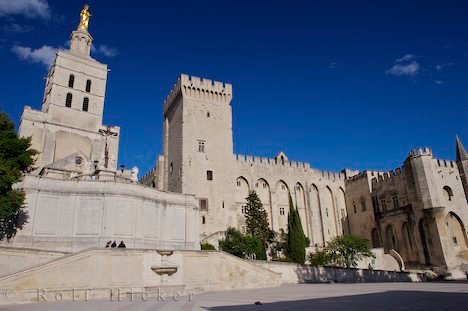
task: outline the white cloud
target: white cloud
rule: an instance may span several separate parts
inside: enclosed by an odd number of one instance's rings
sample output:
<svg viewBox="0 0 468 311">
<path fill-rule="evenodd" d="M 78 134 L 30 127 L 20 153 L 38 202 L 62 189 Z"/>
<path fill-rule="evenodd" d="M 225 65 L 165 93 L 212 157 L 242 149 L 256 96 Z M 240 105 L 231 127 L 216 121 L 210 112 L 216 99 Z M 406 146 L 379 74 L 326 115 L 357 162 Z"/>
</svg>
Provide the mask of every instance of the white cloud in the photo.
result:
<svg viewBox="0 0 468 311">
<path fill-rule="evenodd" d="M 439 85 L 445 84 L 444 83 L 444 81 L 440 80 L 436 80 L 435 83 Z"/>
<path fill-rule="evenodd" d="M 96 50 L 97 53 L 100 54 L 101 54 L 107 57 L 114 57 L 118 55 L 118 51 L 116 48 L 110 47 L 106 45 L 100 45 Z"/>
<path fill-rule="evenodd" d="M 437 71 L 441 71 L 447 68 L 448 67 L 452 66 L 453 64 L 451 61 L 450 63 L 446 63 L 438 65 L 435 66 Z"/>
<path fill-rule="evenodd" d="M 47 0 L 0 0 L 0 16 L 11 15 L 22 15 L 29 18 L 36 18 L 49 19 L 51 16 L 51 11 Z"/>
<path fill-rule="evenodd" d="M 417 56 L 410 54 L 408 54 L 404 56 L 403 57 L 396 60 L 395 63 L 402 63 L 411 61 L 415 59 L 416 57 Z"/>
<path fill-rule="evenodd" d="M 100 45 L 97 47 L 93 45 L 92 44 L 91 51 L 93 53 L 100 54 L 105 56 L 108 57 L 114 57 L 118 55 L 119 53 L 117 49 L 106 45 Z"/>
<path fill-rule="evenodd" d="M 44 45 L 38 49 L 34 49 L 27 47 L 20 46 L 14 45 L 11 51 L 16 54 L 19 59 L 33 62 L 34 63 L 41 63 L 46 66 L 50 67 L 54 60 L 58 48 L 52 47 L 53 46 Z"/>
<path fill-rule="evenodd" d="M 394 63 L 393 67 L 386 71 L 387 74 L 397 76 L 414 76 L 418 74 L 420 69 L 420 67 L 419 63 L 415 60 L 417 56 L 410 54 L 408 54 L 394 61 Z"/>
<path fill-rule="evenodd" d="M 332 61 L 329 65 L 329 69 L 333 69 L 332 70 L 336 68 L 337 63 L 333 62 Z"/>
</svg>

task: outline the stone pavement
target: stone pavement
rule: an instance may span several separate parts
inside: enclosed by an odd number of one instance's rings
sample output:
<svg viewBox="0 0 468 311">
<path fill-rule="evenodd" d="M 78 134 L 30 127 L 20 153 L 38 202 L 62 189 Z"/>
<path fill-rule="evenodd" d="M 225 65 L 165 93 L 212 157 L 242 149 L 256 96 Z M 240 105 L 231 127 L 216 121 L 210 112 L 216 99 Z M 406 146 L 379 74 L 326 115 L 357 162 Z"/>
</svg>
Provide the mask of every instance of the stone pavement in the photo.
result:
<svg viewBox="0 0 468 311">
<path fill-rule="evenodd" d="M 63 311 L 93 310 L 122 311 L 127 310 L 131 311 L 174 310 L 186 311 L 191 310 L 231 311 L 265 310 L 271 311 L 278 310 L 394 310 L 468 310 L 468 282 L 431 282 L 429 283 L 377 283 L 355 284 L 311 284 L 291 285 L 267 289 L 237 290 L 200 294 L 190 297 L 180 297 L 178 301 L 168 298 L 164 301 L 155 299 L 146 301 L 139 299 L 132 301 L 53 302 L 5 306 L 0 306 L 0 311 Z M 257 301 L 261 301 L 262 305 L 255 305 Z"/>
</svg>

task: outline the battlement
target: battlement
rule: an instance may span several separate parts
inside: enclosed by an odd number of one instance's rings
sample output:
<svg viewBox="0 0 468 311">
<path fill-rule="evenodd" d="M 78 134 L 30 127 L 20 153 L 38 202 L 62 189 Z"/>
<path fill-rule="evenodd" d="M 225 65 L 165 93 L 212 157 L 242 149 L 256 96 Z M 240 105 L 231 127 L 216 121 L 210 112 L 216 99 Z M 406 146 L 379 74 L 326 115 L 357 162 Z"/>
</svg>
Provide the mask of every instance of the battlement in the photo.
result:
<svg viewBox="0 0 468 311">
<path fill-rule="evenodd" d="M 377 171 L 366 170 L 362 172 L 347 179 L 346 182 L 348 183 L 352 183 L 360 181 L 364 179 L 372 178 L 371 179 L 377 178 L 383 174 L 385 172 Z"/>
<path fill-rule="evenodd" d="M 404 165 L 403 167 L 396 168 L 395 170 L 390 170 L 392 171 L 382 173 L 372 179 L 372 184 L 375 184 L 381 182 L 391 182 L 395 179 L 394 178 L 399 176 L 403 173 L 404 169 Z"/>
<path fill-rule="evenodd" d="M 156 166 L 152 168 L 144 175 L 144 176 L 139 179 L 139 183 L 146 185 L 152 182 L 156 172 L 157 167 Z"/>
<path fill-rule="evenodd" d="M 452 160 L 437 159 L 435 158 L 433 159 L 437 168 L 445 168 L 458 170 L 458 167 L 456 162 Z"/>
<path fill-rule="evenodd" d="M 232 85 L 228 83 L 224 83 L 219 81 L 214 81 L 210 79 L 202 78 L 185 74 L 182 74 L 175 84 L 164 102 L 164 112 L 168 111 L 167 110 L 177 97 L 182 95 L 185 97 L 191 98 L 196 100 L 218 102 L 230 104 L 232 97 Z"/>
<path fill-rule="evenodd" d="M 411 150 L 409 154 L 410 157 L 424 156 L 425 155 L 430 156 L 434 155 L 432 154 L 432 150 L 430 148 L 426 147 L 427 148 L 419 148 Z"/>
<path fill-rule="evenodd" d="M 280 159 L 261 157 L 254 156 L 248 155 L 241 155 L 237 154 L 235 159 L 239 162 L 251 163 L 258 164 L 270 165 L 279 166 L 284 166 L 302 169 L 306 169 L 306 170 L 310 169 L 310 165 L 309 163 L 293 161 L 283 160 L 282 162 Z"/>
<path fill-rule="evenodd" d="M 298 170 L 305 171 L 313 170 L 315 174 L 316 172 L 322 178 L 332 180 L 345 180 L 345 174 L 336 172 L 323 171 L 312 169 L 311 168 L 309 163 L 303 162 L 284 160 L 277 158 L 272 158 L 260 157 L 248 155 L 243 155 L 237 154 L 236 157 L 237 162 L 244 164 L 252 165 L 278 167 L 285 167 Z"/>
</svg>

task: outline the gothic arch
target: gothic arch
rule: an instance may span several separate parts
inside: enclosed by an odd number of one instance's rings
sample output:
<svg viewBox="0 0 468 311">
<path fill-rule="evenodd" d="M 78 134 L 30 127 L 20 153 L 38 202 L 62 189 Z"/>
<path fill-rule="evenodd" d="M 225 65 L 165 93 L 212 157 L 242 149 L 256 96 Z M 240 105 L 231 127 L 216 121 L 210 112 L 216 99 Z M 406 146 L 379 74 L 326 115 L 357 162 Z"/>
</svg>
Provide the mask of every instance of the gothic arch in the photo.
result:
<svg viewBox="0 0 468 311">
<path fill-rule="evenodd" d="M 310 197 L 309 195 L 310 201 L 310 209 L 311 213 L 310 213 L 312 236 L 315 244 L 320 244 L 324 245 L 326 241 L 325 239 L 324 224 L 323 222 L 324 220 L 322 213 L 321 205 L 320 200 L 320 193 L 318 188 L 315 184 L 311 184 L 309 189 Z"/>
<path fill-rule="evenodd" d="M 307 210 L 305 193 L 304 188 L 300 182 L 297 182 L 294 187 L 295 203 L 296 206 L 299 212 L 300 217 L 302 226 L 305 234 L 308 237 L 310 237 L 309 227 L 309 223 Z"/>
<path fill-rule="evenodd" d="M 279 180 L 276 184 L 275 188 L 276 210 L 273 211 L 273 222 L 277 224 L 274 226 L 274 230 L 278 230 L 281 228 L 286 230 L 287 226 L 287 217 L 289 210 L 289 199 L 290 193 L 289 188 L 283 180 Z"/>
<path fill-rule="evenodd" d="M 450 187 L 446 185 L 446 186 L 443 187 L 444 193 L 444 197 L 445 197 L 447 201 L 452 201 L 453 195 L 453 191 Z"/>
<path fill-rule="evenodd" d="M 262 203 L 264 208 L 266 211 L 268 215 L 269 222 L 271 228 L 273 225 L 272 219 L 271 200 L 271 192 L 269 183 L 263 178 L 259 178 L 256 183 L 255 188 L 256 192 Z"/>
<path fill-rule="evenodd" d="M 235 190 L 235 201 L 237 213 L 240 219 L 241 218 L 243 217 L 243 206 L 245 206 L 246 202 L 246 197 L 249 195 L 250 191 L 250 187 L 248 182 L 246 178 L 242 176 L 241 176 L 236 179 Z"/>
<path fill-rule="evenodd" d="M 324 218 L 324 224 L 325 224 L 324 228 L 326 239 L 327 241 L 334 237 L 338 234 L 337 224 L 337 220 L 335 208 L 335 200 L 333 192 L 329 186 L 325 186 L 324 204 L 322 208 L 325 211 L 321 213 Z"/>
<path fill-rule="evenodd" d="M 345 196 L 345 192 L 342 187 L 339 187 L 336 199 L 336 205 L 338 220 L 338 228 L 339 228 L 341 232 L 339 233 L 343 234 L 345 233 L 345 229 L 347 226 L 347 214 Z"/>
<path fill-rule="evenodd" d="M 464 249 L 468 248 L 468 240 L 464 224 L 460 218 L 457 214 L 453 212 L 449 212 L 446 217 L 445 220 L 448 230 L 451 235 L 452 245 L 460 247 Z"/>
</svg>

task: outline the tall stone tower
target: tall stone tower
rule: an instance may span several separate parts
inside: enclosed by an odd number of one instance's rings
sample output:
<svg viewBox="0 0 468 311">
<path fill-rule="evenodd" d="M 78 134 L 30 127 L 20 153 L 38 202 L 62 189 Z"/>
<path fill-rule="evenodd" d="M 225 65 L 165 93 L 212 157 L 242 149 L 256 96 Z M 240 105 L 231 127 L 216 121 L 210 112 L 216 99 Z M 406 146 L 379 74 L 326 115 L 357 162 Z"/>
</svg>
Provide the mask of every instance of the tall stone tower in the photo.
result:
<svg viewBox="0 0 468 311">
<path fill-rule="evenodd" d="M 462 180 L 463 187 L 467 201 L 468 203 L 468 154 L 465 149 L 461 141 L 457 135 L 456 138 L 456 160 L 461 180 Z"/>
<path fill-rule="evenodd" d="M 224 231 L 229 225 L 235 225 L 235 210 L 233 210 L 234 194 L 226 189 L 234 189 L 234 162 L 232 132 L 232 112 L 231 108 L 232 88 L 230 84 L 195 77 L 182 74 L 164 104 L 164 157 L 165 167 L 163 180 L 167 181 L 165 190 L 195 195 L 199 201 L 202 221 L 207 232 Z"/>
<path fill-rule="evenodd" d="M 90 16 L 87 5 L 81 12 L 81 19 L 77 30 L 73 31 L 70 38 L 70 51 L 58 51 L 55 60 L 50 69 L 47 77 L 41 112 L 25 106 L 22 116 L 19 131 L 20 136 L 32 137 L 32 147 L 40 152 L 36 162 L 36 173 L 44 173 L 44 170 L 65 172 L 72 172 L 81 173 L 92 170 L 92 166 L 115 171 L 117 164 L 118 146 L 120 128 L 104 126 L 102 124 L 107 76 L 107 66 L 93 59 L 90 54 L 93 39 L 88 30 L 88 25 Z"/>
</svg>

